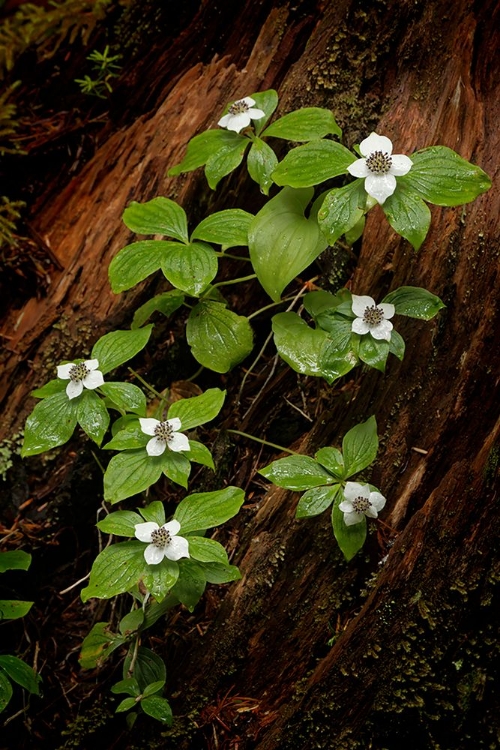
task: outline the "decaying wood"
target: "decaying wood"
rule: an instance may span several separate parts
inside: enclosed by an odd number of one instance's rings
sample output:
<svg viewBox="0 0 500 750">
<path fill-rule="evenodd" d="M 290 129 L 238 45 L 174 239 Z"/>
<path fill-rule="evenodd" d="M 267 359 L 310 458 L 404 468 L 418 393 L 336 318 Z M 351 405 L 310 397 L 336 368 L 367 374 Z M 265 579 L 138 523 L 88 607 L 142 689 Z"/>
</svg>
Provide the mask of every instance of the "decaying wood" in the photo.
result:
<svg viewBox="0 0 500 750">
<path fill-rule="evenodd" d="M 203 638 L 198 633 L 169 660 L 169 687 L 179 717 L 174 732 L 162 739 L 162 747 L 193 748 L 221 746 L 263 750 L 325 748 L 488 748 L 499 742 L 498 700 L 492 688 L 498 664 L 496 616 L 499 574 L 496 473 L 499 449 L 498 394 L 498 220 L 500 201 L 496 183 L 500 150 L 498 86 L 498 6 L 492 1 L 472 9 L 466 0 L 414 3 L 407 0 L 365 3 L 345 0 L 338 3 L 244 3 L 232 20 L 234 27 L 213 41 L 215 57 L 189 66 L 186 55 L 200 35 L 199 23 L 213 30 L 207 5 L 175 43 L 184 50 L 184 70 L 168 80 L 168 48 L 156 53 L 162 84 L 145 114 L 110 135 L 83 170 L 33 218 L 33 225 L 63 266 L 44 299 L 30 301 L 3 324 L 8 343 L 1 392 L 5 405 L 5 427 L 14 430 L 31 407 L 26 395 L 61 358 L 76 355 L 75 340 L 82 346 L 117 324 L 125 325 L 141 293 L 134 291 L 117 298 L 109 291 L 106 269 L 112 257 L 131 237 L 119 220 L 126 203 L 163 193 L 202 213 L 216 205 L 197 175 L 175 180 L 164 177 L 168 167 L 180 160 L 187 138 L 213 124 L 226 101 L 273 85 L 281 94 L 281 112 L 305 105 L 331 106 L 353 142 L 374 129 L 391 137 L 397 152 L 406 153 L 436 143 L 449 146 L 487 171 L 494 181 L 491 191 L 463 209 L 432 209 L 432 230 L 418 255 L 390 230 L 380 209 L 370 213 L 351 289 L 378 297 L 401 285 L 424 286 L 441 297 L 448 307 L 430 324 L 407 319 L 397 326 L 408 343 L 404 363 L 391 361 L 386 374 L 358 370 L 345 388 L 322 389 L 326 409 L 294 448 L 309 454 L 323 444 L 337 444 L 350 426 L 376 413 L 382 445 L 372 479 L 388 498 L 383 525 L 370 536 L 365 552 L 346 565 L 334 544 L 326 515 L 310 520 L 294 520 L 296 495 L 275 488 L 243 511 L 234 528 L 239 538 L 234 562 L 240 566 L 244 578 L 231 586 Z M 263 410 L 255 408 L 248 430 L 261 435 Z M 142 724 L 136 736 L 159 737 L 159 729 Z M 229 184 L 241 188 L 243 198 L 254 193 L 237 177 Z"/>
</svg>

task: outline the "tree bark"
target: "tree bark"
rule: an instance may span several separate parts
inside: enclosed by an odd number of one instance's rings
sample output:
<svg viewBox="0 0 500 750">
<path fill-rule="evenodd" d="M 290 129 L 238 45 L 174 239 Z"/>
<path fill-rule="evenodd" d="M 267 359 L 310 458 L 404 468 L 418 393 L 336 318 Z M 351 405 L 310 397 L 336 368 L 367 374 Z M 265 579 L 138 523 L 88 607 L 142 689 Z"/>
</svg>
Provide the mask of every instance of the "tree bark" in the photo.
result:
<svg viewBox="0 0 500 750">
<path fill-rule="evenodd" d="M 399 154 L 434 144 L 447 145 L 488 172 L 494 181 L 490 192 L 463 208 L 432 208 L 431 230 L 419 254 L 391 230 L 379 208 L 370 213 L 350 289 L 376 298 L 401 285 L 423 286 L 441 297 L 448 307 L 430 324 L 408 319 L 398 326 L 408 345 L 403 363 L 391 361 L 385 374 L 357 369 L 349 380 L 332 387 L 307 383 L 315 424 L 293 447 L 309 455 L 322 445 L 338 445 L 347 429 L 375 413 L 382 443 L 372 480 L 388 499 L 382 525 L 374 525 L 364 551 L 348 564 L 335 546 L 327 514 L 311 520 L 294 520 L 296 494 L 252 483 L 250 500 L 232 527 L 243 580 L 205 597 L 206 626 L 186 636 L 171 653 L 167 638 L 168 687 L 178 719 L 170 732 L 142 723 L 132 734 L 132 743 L 150 742 L 166 748 L 234 748 L 249 750 L 490 748 L 500 743 L 499 701 L 492 684 L 499 665 L 497 611 L 500 570 L 495 506 L 499 440 L 498 399 L 498 221 L 500 202 L 496 182 L 500 148 L 498 86 L 499 9 L 497 3 L 432 2 L 341 0 L 337 3 L 319 2 L 203 3 L 174 39 L 151 51 L 127 78 L 129 106 L 138 116 L 106 131 L 92 160 L 60 190 L 41 197 L 31 223 L 62 265 L 44 298 L 32 299 L 2 322 L 7 344 L 1 387 L 6 432 L 18 430 L 33 404 L 28 391 L 49 378 L 57 361 L 76 355 L 103 333 L 127 322 L 145 289 L 115 297 L 108 288 L 107 267 L 112 258 L 132 238 L 119 219 L 129 200 L 145 201 L 159 194 L 175 198 L 194 220 L 230 204 L 256 211 L 261 200 L 241 172 L 215 198 L 197 174 L 170 180 L 164 173 L 181 158 L 188 138 L 214 124 L 226 101 L 274 86 L 280 94 L 280 115 L 302 105 L 331 107 L 352 144 L 374 129 L 391 137 Z M 297 380 L 281 364 L 243 424 L 250 433 L 265 435 L 275 403 L 290 395 Z M 256 458 L 249 452 L 225 479 L 249 482 Z M 229 380 L 237 391 L 239 374 Z"/>
</svg>

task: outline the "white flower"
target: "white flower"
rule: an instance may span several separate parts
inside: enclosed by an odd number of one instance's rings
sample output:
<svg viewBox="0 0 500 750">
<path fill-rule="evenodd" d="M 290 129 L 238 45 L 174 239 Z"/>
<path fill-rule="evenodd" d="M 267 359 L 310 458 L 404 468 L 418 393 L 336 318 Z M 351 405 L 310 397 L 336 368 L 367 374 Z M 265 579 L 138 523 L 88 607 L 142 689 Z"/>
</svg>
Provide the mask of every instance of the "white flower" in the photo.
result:
<svg viewBox="0 0 500 750">
<path fill-rule="evenodd" d="M 189 558 L 189 547 L 187 538 L 177 535 L 181 527 L 177 520 L 173 520 L 164 524 L 160 527 L 156 522 L 148 522 L 140 523 L 135 525 L 135 537 L 142 542 L 148 543 L 148 547 L 144 550 L 144 557 L 147 563 L 151 565 L 159 564 L 165 558 L 175 561 L 181 558 Z"/>
<path fill-rule="evenodd" d="M 352 323 L 352 332 L 362 335 L 369 333 L 376 339 L 390 341 L 393 325 L 389 320 L 395 313 L 395 305 L 388 303 L 380 303 L 378 306 L 370 296 L 360 296 L 352 294 L 352 310 L 357 317 Z"/>
<path fill-rule="evenodd" d="M 77 398 L 82 392 L 84 387 L 88 389 L 95 389 L 104 384 L 103 374 L 97 369 L 99 365 L 98 360 L 94 359 L 77 364 L 71 363 L 57 366 L 57 377 L 64 380 L 70 380 L 66 388 L 66 393 L 69 399 Z"/>
<path fill-rule="evenodd" d="M 177 432 L 181 427 L 181 420 L 177 418 L 168 419 L 162 422 L 152 418 L 139 418 L 142 432 L 148 435 L 154 436 L 147 444 L 146 449 L 149 456 L 158 456 L 164 453 L 166 447 L 175 452 L 186 451 L 190 451 L 189 440 L 184 434 Z"/>
<path fill-rule="evenodd" d="M 226 115 L 225 115 L 218 121 L 218 125 L 232 131 L 238 133 L 243 129 L 249 125 L 251 120 L 257 120 L 265 116 L 264 110 L 252 107 L 256 102 L 250 97 L 246 97 L 231 104 Z"/>
<path fill-rule="evenodd" d="M 396 176 L 402 176 L 409 172 L 414 162 L 406 155 L 392 155 L 392 143 L 389 138 L 372 132 L 360 145 L 360 151 L 365 158 L 359 159 L 350 165 L 347 170 L 352 176 L 360 178 L 366 178 L 364 185 L 366 192 L 380 204 L 383 204 L 386 199 L 393 194 L 396 188 Z"/>
<path fill-rule="evenodd" d="M 353 525 L 362 521 L 363 516 L 367 516 L 371 518 L 377 518 L 378 512 L 385 506 L 386 500 L 380 492 L 371 492 L 368 484 L 363 485 L 355 482 L 347 482 L 344 491 L 345 500 L 339 504 L 339 508 L 344 514 L 344 521 L 347 526 Z"/>
</svg>

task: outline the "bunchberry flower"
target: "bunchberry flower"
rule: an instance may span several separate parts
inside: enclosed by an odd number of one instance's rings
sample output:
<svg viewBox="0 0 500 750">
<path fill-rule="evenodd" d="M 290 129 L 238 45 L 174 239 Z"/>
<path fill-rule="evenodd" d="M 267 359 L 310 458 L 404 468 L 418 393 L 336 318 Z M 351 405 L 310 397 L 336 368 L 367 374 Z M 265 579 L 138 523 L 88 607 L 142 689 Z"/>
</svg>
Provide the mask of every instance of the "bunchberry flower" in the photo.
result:
<svg viewBox="0 0 500 750">
<path fill-rule="evenodd" d="M 238 133 L 243 129 L 249 125 L 251 120 L 257 120 L 265 116 L 265 112 L 252 106 L 257 102 L 248 96 L 231 104 L 226 115 L 225 115 L 218 121 L 218 125 L 232 131 Z"/>
<path fill-rule="evenodd" d="M 360 151 L 365 158 L 359 159 L 352 163 L 346 170 L 353 176 L 359 178 L 365 178 L 364 186 L 367 193 L 376 200 L 379 204 L 383 204 L 388 197 L 393 194 L 396 188 L 396 176 L 402 176 L 409 172 L 413 164 L 409 157 L 401 154 L 393 155 L 392 151 L 393 147 L 390 138 L 373 133 L 360 143 Z"/>
<path fill-rule="evenodd" d="M 155 522 L 148 522 L 140 523 L 135 525 L 135 537 L 141 541 L 148 544 L 144 552 L 144 557 L 147 563 L 151 565 L 159 564 L 165 558 L 174 561 L 184 558 L 189 558 L 189 547 L 187 538 L 177 535 L 181 527 L 179 522 L 175 519 L 160 526 Z"/>
<path fill-rule="evenodd" d="M 61 379 L 70 381 L 66 388 L 66 393 L 69 399 L 77 398 L 83 391 L 84 387 L 88 389 L 95 389 L 104 384 L 103 374 L 97 369 L 99 364 L 97 359 L 92 359 L 78 364 L 70 363 L 57 366 L 57 376 Z"/>
<path fill-rule="evenodd" d="M 376 339 L 390 341 L 393 325 L 389 320 L 395 313 L 395 305 L 388 303 L 381 303 L 377 306 L 374 300 L 369 296 L 360 296 L 352 294 L 352 310 L 357 317 L 352 321 L 352 332 L 362 335 L 369 333 Z"/>
<path fill-rule="evenodd" d="M 339 508 L 344 514 L 344 521 L 347 526 L 354 525 L 362 521 L 363 516 L 367 516 L 371 518 L 377 518 L 379 511 L 385 506 L 386 500 L 380 492 L 371 492 L 368 484 L 363 485 L 355 482 L 347 482 L 344 491 L 345 500 L 339 504 Z"/>
<path fill-rule="evenodd" d="M 166 447 L 175 452 L 189 451 L 190 449 L 188 438 L 184 434 L 177 432 L 181 427 L 181 420 L 177 418 L 168 419 L 162 422 L 153 418 L 139 418 L 142 432 L 153 437 L 147 444 L 146 449 L 149 456 L 158 456 L 164 453 Z"/>
</svg>

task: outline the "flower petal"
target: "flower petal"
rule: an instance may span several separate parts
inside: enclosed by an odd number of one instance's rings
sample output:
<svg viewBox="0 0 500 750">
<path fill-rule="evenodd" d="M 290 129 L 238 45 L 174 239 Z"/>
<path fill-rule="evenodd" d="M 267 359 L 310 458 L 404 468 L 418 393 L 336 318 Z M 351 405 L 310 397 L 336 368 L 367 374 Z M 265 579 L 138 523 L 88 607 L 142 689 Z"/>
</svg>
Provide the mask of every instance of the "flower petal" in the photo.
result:
<svg viewBox="0 0 500 750">
<path fill-rule="evenodd" d="M 265 112 L 262 110 L 258 108 L 252 108 L 248 110 L 248 114 L 252 120 L 259 119 L 260 119 L 265 116 Z"/>
<path fill-rule="evenodd" d="M 365 295 L 358 295 L 352 294 L 352 310 L 357 317 L 363 317 L 365 311 L 367 307 L 375 306 L 375 300 L 369 296 Z"/>
<path fill-rule="evenodd" d="M 361 522 L 364 517 L 362 513 L 353 512 L 351 513 L 344 513 L 344 523 L 348 526 L 354 525 Z"/>
<path fill-rule="evenodd" d="M 364 159 L 359 159 L 351 164 L 347 168 L 348 173 L 355 177 L 361 178 L 366 177 L 370 174 L 370 172 L 366 164 L 366 159 L 362 158 Z"/>
<path fill-rule="evenodd" d="M 181 527 L 180 523 L 175 519 L 172 519 L 172 520 L 164 524 L 163 523 L 162 529 L 163 528 L 169 533 L 171 537 L 177 535 Z"/>
<path fill-rule="evenodd" d="M 143 542 L 150 543 L 152 539 L 152 532 L 159 529 L 158 523 L 154 522 L 144 522 L 135 525 L 135 529 L 134 533 L 136 538 Z"/>
<path fill-rule="evenodd" d="M 88 375 L 84 377 L 82 381 L 85 388 L 90 389 L 95 389 L 104 384 L 104 378 L 102 374 L 99 370 L 92 370 Z"/>
<path fill-rule="evenodd" d="M 363 485 L 359 483 L 355 482 L 347 482 L 343 493 L 346 500 L 352 501 L 358 497 L 363 497 L 369 499 L 370 490 L 367 484 Z"/>
<path fill-rule="evenodd" d="M 181 421 L 179 418 L 175 417 L 171 419 L 167 419 L 166 422 L 172 429 L 172 430 L 177 431 L 181 428 Z"/>
<path fill-rule="evenodd" d="M 69 373 L 71 369 L 71 368 L 75 366 L 74 363 L 70 363 L 66 364 L 57 366 L 57 377 L 61 379 L 67 379 L 71 378 Z"/>
<path fill-rule="evenodd" d="M 390 321 L 384 320 L 379 324 L 371 328 L 370 332 L 374 339 L 379 340 L 383 340 L 390 341 L 391 337 L 391 332 L 393 328 L 393 325 Z"/>
<path fill-rule="evenodd" d="M 384 319 L 389 319 L 393 317 L 395 313 L 395 307 L 393 304 L 389 303 L 381 303 L 377 306 L 383 311 L 384 315 Z"/>
<path fill-rule="evenodd" d="M 176 432 L 167 442 L 169 449 L 175 452 L 188 451 L 190 450 L 189 441 L 187 437 L 182 433 Z"/>
<path fill-rule="evenodd" d="M 92 359 L 94 360 L 88 360 L 84 362 L 84 363 L 87 368 L 88 369 L 92 371 L 98 369 L 99 365 L 99 363 L 97 359 Z"/>
<path fill-rule="evenodd" d="M 353 512 L 353 506 L 351 501 L 349 500 L 345 500 L 340 503 L 338 507 L 342 512 L 347 513 Z"/>
<path fill-rule="evenodd" d="M 372 505 L 378 512 L 384 507 L 386 503 L 386 499 L 381 493 L 377 492 L 371 492 L 369 498 Z"/>
<path fill-rule="evenodd" d="M 229 121 L 225 127 L 229 130 L 238 133 L 250 124 L 250 117 L 248 112 L 242 112 L 235 115 L 231 115 Z"/>
<path fill-rule="evenodd" d="M 186 538 L 179 536 L 174 536 L 169 544 L 165 548 L 164 553 L 167 558 L 174 561 L 184 557 L 189 558 L 189 546 L 188 541 Z"/>
<path fill-rule="evenodd" d="M 82 393 L 83 389 L 83 383 L 80 379 L 76 381 L 70 381 L 66 388 L 66 393 L 69 399 L 77 398 Z"/>
<path fill-rule="evenodd" d="M 256 102 L 255 101 L 252 97 L 247 96 L 242 99 L 236 101 L 241 101 L 245 103 L 249 108 L 253 106 Z"/>
<path fill-rule="evenodd" d="M 392 141 L 388 137 L 379 135 L 374 132 L 372 132 L 369 136 L 360 143 L 360 150 L 363 156 L 367 156 L 376 151 L 381 151 L 391 156 L 393 147 Z"/>
<path fill-rule="evenodd" d="M 383 204 L 388 197 L 393 194 L 396 188 L 396 178 L 391 174 L 387 174 L 385 175 L 369 175 L 365 180 L 365 189 L 368 194 L 376 200 L 379 204 Z"/>
<path fill-rule="evenodd" d="M 377 510 L 375 507 L 371 506 L 364 511 L 365 515 L 371 518 L 377 518 Z"/>
<path fill-rule="evenodd" d="M 160 424 L 159 420 L 151 418 L 139 418 L 139 420 L 142 432 L 148 435 L 153 436 L 155 433 L 155 428 Z"/>
<path fill-rule="evenodd" d="M 406 155 L 399 154 L 391 156 L 392 162 L 391 168 L 389 173 L 397 176 L 401 176 L 407 174 L 413 166 L 412 160 Z"/>
<path fill-rule="evenodd" d="M 352 322 L 351 331 L 360 335 L 365 335 L 371 331 L 370 327 L 362 318 L 357 318 Z"/>
<path fill-rule="evenodd" d="M 144 550 L 144 557 L 147 563 L 152 565 L 160 563 L 163 559 L 165 555 L 165 548 L 160 548 L 153 544 L 151 544 Z"/>
<path fill-rule="evenodd" d="M 229 113 L 225 115 L 216 123 L 221 127 L 227 128 L 230 121 L 233 116 Z"/>
<path fill-rule="evenodd" d="M 156 437 L 154 437 L 146 444 L 146 450 L 149 456 L 158 456 L 163 454 L 166 448 L 166 443 L 164 440 L 160 440 Z"/>
</svg>

